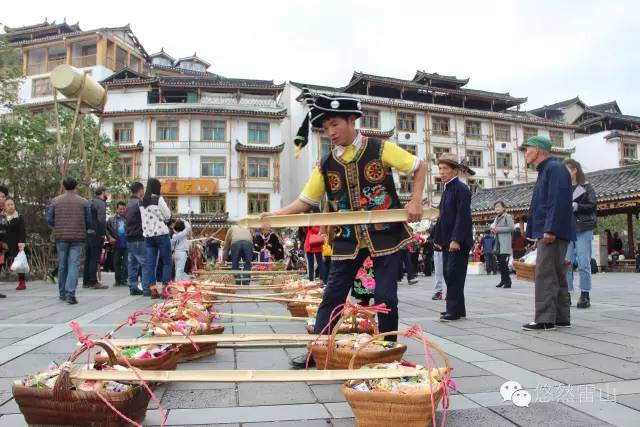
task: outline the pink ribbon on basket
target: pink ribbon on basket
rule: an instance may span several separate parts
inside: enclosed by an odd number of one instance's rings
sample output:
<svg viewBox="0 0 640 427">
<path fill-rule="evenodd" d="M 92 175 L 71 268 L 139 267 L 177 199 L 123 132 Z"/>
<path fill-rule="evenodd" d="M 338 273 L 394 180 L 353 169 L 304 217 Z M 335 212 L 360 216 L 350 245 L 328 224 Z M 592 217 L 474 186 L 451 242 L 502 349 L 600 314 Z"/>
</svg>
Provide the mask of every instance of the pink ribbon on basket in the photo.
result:
<svg viewBox="0 0 640 427">
<path fill-rule="evenodd" d="M 430 399 L 431 399 L 432 410 L 433 426 L 437 426 L 436 413 L 436 407 L 434 399 L 434 392 L 433 383 L 430 370 L 435 369 L 439 370 L 435 359 L 424 336 L 424 332 L 420 326 L 416 325 L 406 330 L 403 335 L 407 337 L 415 337 L 422 343 L 425 356 L 425 370 L 426 368 L 429 376 Z M 441 376 L 441 386 L 443 390 L 441 427 L 444 427 L 446 419 L 446 413 L 449 406 L 449 388 L 456 390 L 457 387 L 454 381 L 450 379 L 449 371 L 448 370 Z"/>
<path fill-rule="evenodd" d="M 132 366 L 126 357 L 124 359 L 126 364 L 134 373 L 141 384 L 149 394 L 151 398 L 158 406 L 159 410 L 163 416 L 160 427 L 164 427 L 168 416 L 166 409 L 162 405 L 157 397 L 148 385 L 139 374 L 137 369 Z M 91 340 L 90 335 L 85 335 L 77 322 L 73 321 L 69 325 L 78 336 L 78 340 L 86 347 L 88 360 L 90 366 L 90 349 L 95 347 L 95 343 Z M 136 427 L 143 427 L 141 424 L 129 418 L 121 412 L 107 399 L 97 390 L 94 390 L 99 398 L 115 413 L 124 420 Z M 115 348 L 106 337 L 102 339 L 114 348 Z M 75 350 L 67 361 L 69 362 L 72 356 L 76 354 Z"/>
<path fill-rule="evenodd" d="M 319 334 L 317 338 L 329 331 L 333 322 L 341 316 L 349 314 L 356 316 L 360 313 L 364 313 L 373 314 L 378 313 L 387 314 L 392 311 L 383 303 L 371 306 L 364 306 L 351 303 L 348 299 L 342 304 L 337 306 L 332 310 L 329 321 Z M 311 357 L 311 352 L 308 352 L 305 364 L 305 368 L 308 369 L 308 365 Z M 328 356 L 325 360 L 325 369 L 328 367 Z M 326 344 L 331 346 L 331 341 Z"/>
</svg>

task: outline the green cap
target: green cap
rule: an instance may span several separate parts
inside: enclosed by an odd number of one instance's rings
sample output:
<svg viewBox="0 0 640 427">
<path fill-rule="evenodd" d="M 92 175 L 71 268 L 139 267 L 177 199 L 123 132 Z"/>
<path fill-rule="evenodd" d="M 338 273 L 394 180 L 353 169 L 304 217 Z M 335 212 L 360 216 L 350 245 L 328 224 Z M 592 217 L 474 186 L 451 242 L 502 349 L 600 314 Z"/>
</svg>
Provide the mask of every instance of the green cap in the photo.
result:
<svg viewBox="0 0 640 427">
<path fill-rule="evenodd" d="M 551 151 L 552 146 L 552 142 L 547 138 L 543 136 L 531 136 L 522 146 L 523 149 L 526 149 L 526 147 L 535 147 L 540 148 L 546 151 Z"/>
</svg>

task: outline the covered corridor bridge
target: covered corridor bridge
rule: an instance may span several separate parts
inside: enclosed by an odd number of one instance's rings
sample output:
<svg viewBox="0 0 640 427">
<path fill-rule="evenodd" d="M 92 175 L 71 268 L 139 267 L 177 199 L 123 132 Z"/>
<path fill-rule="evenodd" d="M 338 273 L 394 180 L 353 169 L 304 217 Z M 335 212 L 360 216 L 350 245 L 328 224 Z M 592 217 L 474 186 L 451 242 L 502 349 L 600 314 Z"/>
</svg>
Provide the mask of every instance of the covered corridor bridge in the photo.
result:
<svg viewBox="0 0 640 427">
<path fill-rule="evenodd" d="M 633 221 L 637 221 L 640 214 L 640 164 L 592 172 L 586 174 L 588 180 L 594 187 L 597 197 L 597 216 L 627 214 L 628 250 L 634 253 L 634 244 Z M 495 217 L 494 202 L 501 200 L 506 204 L 508 212 L 514 217 L 514 221 L 519 222 L 523 231 L 529 208 L 534 182 L 480 190 L 472 196 L 472 217 L 475 225 L 490 224 Z"/>
</svg>

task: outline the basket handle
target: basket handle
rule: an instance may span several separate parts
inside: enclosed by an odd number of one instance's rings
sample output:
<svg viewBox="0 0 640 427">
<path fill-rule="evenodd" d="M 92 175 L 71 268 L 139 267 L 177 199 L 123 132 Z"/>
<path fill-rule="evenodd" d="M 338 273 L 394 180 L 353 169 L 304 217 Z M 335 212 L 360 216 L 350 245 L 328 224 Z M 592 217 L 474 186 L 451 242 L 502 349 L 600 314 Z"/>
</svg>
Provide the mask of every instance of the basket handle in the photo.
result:
<svg viewBox="0 0 640 427">
<path fill-rule="evenodd" d="M 406 336 L 403 332 L 399 331 L 390 331 L 392 332 L 380 333 L 375 335 L 361 347 L 357 348 L 352 357 L 349 364 L 349 369 L 353 369 L 356 358 L 360 351 L 373 341 L 381 337 L 395 335 L 401 335 Z M 434 342 L 423 336 L 421 337 L 428 345 L 436 350 L 442 358 L 445 364 L 447 371 L 451 371 L 451 368 L 449 360 L 445 352 Z M 423 342 L 421 340 L 414 336 L 407 337 L 413 339 L 419 342 Z"/>
<path fill-rule="evenodd" d="M 73 353 L 66 362 L 61 365 L 60 370 L 60 374 L 54 383 L 53 392 L 53 397 L 57 400 L 65 399 L 70 391 L 72 385 L 70 379 L 70 372 L 72 368 L 72 363 L 83 353 L 90 350 L 90 347 L 85 344 L 78 350 Z M 104 349 L 108 356 L 108 363 L 111 367 L 117 364 L 117 360 L 114 349 L 110 345 L 103 341 L 93 341 L 93 344 Z"/>
<path fill-rule="evenodd" d="M 335 342 L 337 334 L 339 330 L 341 325 L 346 321 L 347 317 L 353 315 L 354 319 L 357 319 L 357 315 L 358 313 L 354 313 L 350 310 L 345 310 L 345 311 L 336 324 L 332 329 L 331 335 L 329 337 L 327 344 L 327 354 L 326 361 L 327 365 L 331 356 Z M 378 336 L 380 334 L 378 325 L 375 319 L 374 314 L 367 311 L 361 311 L 360 313 L 364 315 L 372 324 L 374 332 L 374 335 Z"/>
</svg>

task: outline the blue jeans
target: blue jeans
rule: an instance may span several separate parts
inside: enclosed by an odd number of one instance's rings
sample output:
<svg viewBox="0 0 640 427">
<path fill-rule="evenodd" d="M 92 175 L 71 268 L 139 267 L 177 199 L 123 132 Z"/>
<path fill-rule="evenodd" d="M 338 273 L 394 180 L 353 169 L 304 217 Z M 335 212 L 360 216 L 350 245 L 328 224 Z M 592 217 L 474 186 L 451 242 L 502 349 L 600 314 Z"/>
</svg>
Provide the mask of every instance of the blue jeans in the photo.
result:
<svg viewBox="0 0 640 427">
<path fill-rule="evenodd" d="M 592 248 L 593 230 L 586 230 L 577 233 L 575 242 L 570 242 L 567 251 L 565 259 L 571 262 L 572 264 L 566 273 L 569 291 L 573 291 L 573 264 L 577 263 L 580 279 L 580 290 L 584 292 L 590 292 L 592 288 L 591 279 L 591 268 Z"/>
<path fill-rule="evenodd" d="M 245 271 L 250 271 L 252 267 L 253 251 L 253 244 L 249 241 L 237 241 L 231 245 L 230 252 L 232 263 L 232 270 L 239 270 L 239 262 L 241 258 L 243 261 L 243 266 Z M 239 281 L 236 276 L 236 284 L 243 285 L 250 285 L 250 275 L 241 275 Z"/>
<path fill-rule="evenodd" d="M 133 241 L 127 242 L 128 260 L 128 283 L 130 291 L 137 289 L 139 272 L 146 270 L 145 269 L 146 249 L 144 239 L 139 241 Z M 143 272 L 142 278 L 145 277 Z"/>
<path fill-rule="evenodd" d="M 86 242 L 79 242 L 61 241 L 56 243 L 56 247 L 58 256 L 58 277 L 59 295 L 62 297 L 71 296 L 75 296 L 75 293 L 78 281 L 81 255 Z"/>
<path fill-rule="evenodd" d="M 143 291 L 149 291 L 151 285 L 155 285 L 156 281 L 155 273 L 159 257 L 162 261 L 162 273 L 161 280 L 164 285 L 171 280 L 172 267 L 171 248 L 170 238 L 168 234 L 163 235 L 150 237 L 145 238 L 146 255 L 145 264 L 147 268 L 143 270 Z"/>
</svg>

